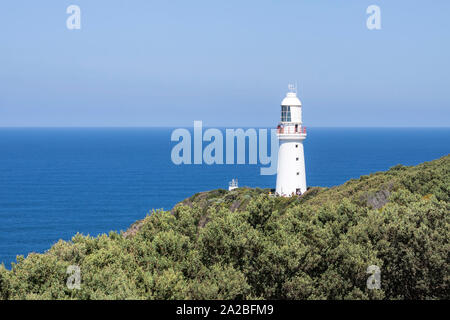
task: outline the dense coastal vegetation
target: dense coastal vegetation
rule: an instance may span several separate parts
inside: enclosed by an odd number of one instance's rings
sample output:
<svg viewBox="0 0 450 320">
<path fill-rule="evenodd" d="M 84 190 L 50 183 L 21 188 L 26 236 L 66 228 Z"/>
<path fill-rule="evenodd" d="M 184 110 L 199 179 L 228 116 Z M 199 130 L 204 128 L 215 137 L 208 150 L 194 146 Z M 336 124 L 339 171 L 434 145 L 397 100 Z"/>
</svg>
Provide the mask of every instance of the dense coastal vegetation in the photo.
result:
<svg viewBox="0 0 450 320">
<path fill-rule="evenodd" d="M 450 155 L 440 159 L 413 167 L 396 166 L 385 172 L 379 172 L 351 180 L 340 186 L 329 188 L 312 187 L 301 197 L 281 198 L 268 195 L 268 190 L 243 188 L 231 191 L 217 190 L 197 194 L 175 206 L 172 211 L 154 211 L 125 232 L 93 237 L 77 234 L 70 242 L 60 241 L 43 254 L 30 254 L 27 258 L 19 257 L 10 271 L 0 265 L 0 299 L 450 299 L 449 249 L 450 229 Z M 69 289 L 66 284 L 68 276 L 66 272 L 69 265 L 79 266 L 81 273 L 81 289 Z M 381 289 L 367 289 L 367 269 L 372 264 L 381 269 Z"/>
</svg>

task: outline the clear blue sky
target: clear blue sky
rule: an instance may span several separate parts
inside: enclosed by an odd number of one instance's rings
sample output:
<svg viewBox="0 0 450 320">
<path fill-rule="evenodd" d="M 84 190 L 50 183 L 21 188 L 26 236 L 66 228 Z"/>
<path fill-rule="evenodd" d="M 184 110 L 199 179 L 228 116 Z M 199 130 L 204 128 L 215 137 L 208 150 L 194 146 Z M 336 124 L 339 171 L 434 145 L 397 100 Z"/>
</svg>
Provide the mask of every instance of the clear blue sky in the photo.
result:
<svg viewBox="0 0 450 320">
<path fill-rule="evenodd" d="M 450 1 L 376 0 L 279 1 L 255 0 L 190 0 L 129 0 L 47 0 L 33 1 L 0 1 L 0 126 L 192 126 L 194 120 L 203 120 L 205 126 L 275 126 L 280 114 L 279 105 L 291 80 L 299 83 L 299 94 L 304 106 L 304 123 L 309 126 L 449 126 L 450 112 Z M 371 3 L 381 7 L 382 30 L 371 31 L 366 28 L 366 9 Z M 67 30 L 66 25 L 66 9 L 72 3 L 81 7 L 81 30 Z"/>
</svg>

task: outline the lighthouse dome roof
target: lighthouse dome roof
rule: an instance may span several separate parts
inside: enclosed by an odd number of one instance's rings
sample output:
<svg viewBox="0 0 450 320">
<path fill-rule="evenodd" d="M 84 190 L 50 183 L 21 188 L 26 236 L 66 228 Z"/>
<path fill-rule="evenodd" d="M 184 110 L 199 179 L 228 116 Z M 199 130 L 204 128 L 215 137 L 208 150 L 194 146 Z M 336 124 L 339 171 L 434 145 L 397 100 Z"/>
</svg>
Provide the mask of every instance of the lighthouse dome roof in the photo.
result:
<svg viewBox="0 0 450 320">
<path fill-rule="evenodd" d="M 282 100 L 281 105 L 284 106 L 300 106 L 302 105 L 295 92 L 288 92 L 285 98 Z"/>
</svg>

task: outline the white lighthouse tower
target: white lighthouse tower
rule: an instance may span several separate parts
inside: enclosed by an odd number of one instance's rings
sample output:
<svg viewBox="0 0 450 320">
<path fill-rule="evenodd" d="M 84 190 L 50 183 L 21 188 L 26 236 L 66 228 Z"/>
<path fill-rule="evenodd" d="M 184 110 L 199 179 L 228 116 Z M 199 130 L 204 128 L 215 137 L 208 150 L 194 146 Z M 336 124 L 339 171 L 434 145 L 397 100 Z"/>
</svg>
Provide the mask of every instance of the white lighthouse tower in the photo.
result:
<svg viewBox="0 0 450 320">
<path fill-rule="evenodd" d="M 279 141 L 279 148 L 276 187 L 276 194 L 283 196 L 300 195 L 306 191 L 306 180 L 304 154 L 303 142 L 306 137 L 306 129 L 302 124 L 302 105 L 300 101 L 297 97 L 296 87 L 293 85 L 289 85 L 289 91 L 281 104 L 281 120 L 277 128 L 277 133 Z"/>
</svg>

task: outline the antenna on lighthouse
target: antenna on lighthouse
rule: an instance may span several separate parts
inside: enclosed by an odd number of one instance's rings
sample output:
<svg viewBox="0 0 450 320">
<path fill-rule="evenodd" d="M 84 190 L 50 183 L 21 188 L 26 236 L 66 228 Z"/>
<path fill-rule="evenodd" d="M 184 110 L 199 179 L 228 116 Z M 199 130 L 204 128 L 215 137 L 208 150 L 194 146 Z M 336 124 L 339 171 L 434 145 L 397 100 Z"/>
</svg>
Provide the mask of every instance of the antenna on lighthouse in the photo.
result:
<svg viewBox="0 0 450 320">
<path fill-rule="evenodd" d="M 289 84 L 288 86 L 289 92 L 296 93 L 297 93 L 297 85 L 295 84 Z"/>
</svg>

